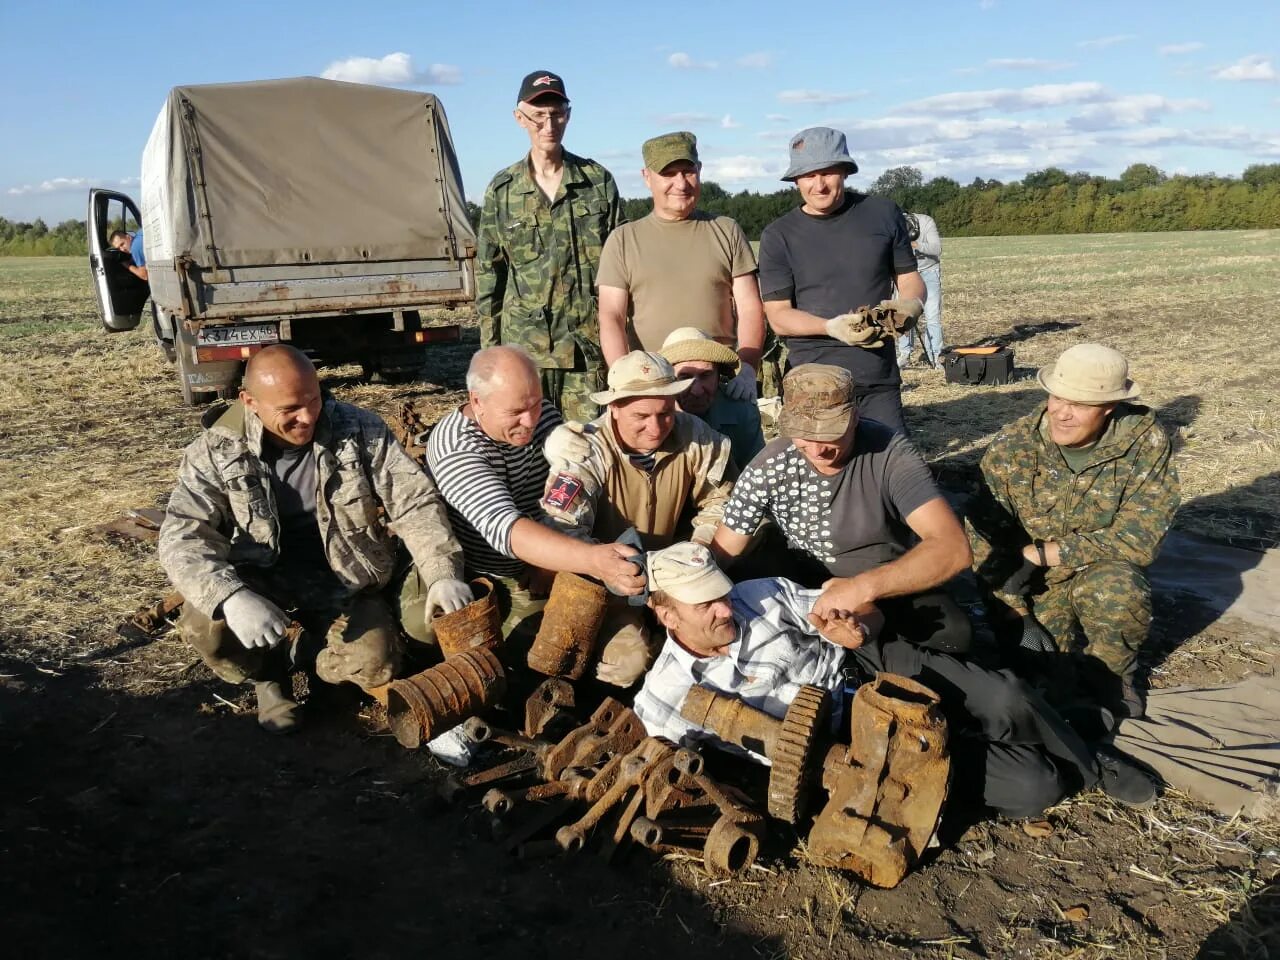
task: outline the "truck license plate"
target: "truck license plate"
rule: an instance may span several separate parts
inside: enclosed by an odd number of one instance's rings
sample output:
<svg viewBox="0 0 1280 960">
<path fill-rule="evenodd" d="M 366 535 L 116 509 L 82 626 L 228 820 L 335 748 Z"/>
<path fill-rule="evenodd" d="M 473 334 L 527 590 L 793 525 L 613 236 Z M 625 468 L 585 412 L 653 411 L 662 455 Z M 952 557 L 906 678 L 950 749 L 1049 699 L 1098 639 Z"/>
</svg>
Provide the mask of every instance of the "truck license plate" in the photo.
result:
<svg viewBox="0 0 1280 960">
<path fill-rule="evenodd" d="M 277 325 L 267 323 L 222 326 L 207 326 L 200 329 L 197 334 L 197 346 L 245 345 L 280 342 Z"/>
</svg>

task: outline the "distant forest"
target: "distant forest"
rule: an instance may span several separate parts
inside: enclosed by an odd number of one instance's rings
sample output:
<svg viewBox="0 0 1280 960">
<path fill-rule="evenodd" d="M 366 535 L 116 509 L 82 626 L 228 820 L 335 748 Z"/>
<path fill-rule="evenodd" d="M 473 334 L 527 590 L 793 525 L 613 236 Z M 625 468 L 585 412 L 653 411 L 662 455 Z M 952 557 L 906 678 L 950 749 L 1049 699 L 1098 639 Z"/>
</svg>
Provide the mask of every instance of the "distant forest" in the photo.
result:
<svg viewBox="0 0 1280 960">
<path fill-rule="evenodd" d="M 945 176 L 926 180 L 917 168 L 906 166 L 889 169 L 872 183 L 869 192 L 891 198 L 905 210 L 933 215 L 943 236 L 980 236 L 1280 228 L 1280 167 L 1279 163 L 1251 165 L 1238 178 L 1213 175 L 1167 175 L 1150 164 L 1133 164 L 1115 179 L 1050 167 L 1009 183 L 978 178 L 965 187 Z M 15 222 L 0 217 L 0 255 L 86 255 L 86 222 L 68 219 L 51 228 L 42 220 Z M 702 186 L 701 209 L 735 218 L 754 241 L 767 224 L 800 203 L 798 192 L 792 188 L 764 194 L 748 191 L 732 194 L 710 180 Z M 638 219 L 651 211 L 650 199 L 624 200 L 627 219 Z M 473 223 L 478 222 L 479 206 L 468 201 L 467 207 Z"/>
</svg>

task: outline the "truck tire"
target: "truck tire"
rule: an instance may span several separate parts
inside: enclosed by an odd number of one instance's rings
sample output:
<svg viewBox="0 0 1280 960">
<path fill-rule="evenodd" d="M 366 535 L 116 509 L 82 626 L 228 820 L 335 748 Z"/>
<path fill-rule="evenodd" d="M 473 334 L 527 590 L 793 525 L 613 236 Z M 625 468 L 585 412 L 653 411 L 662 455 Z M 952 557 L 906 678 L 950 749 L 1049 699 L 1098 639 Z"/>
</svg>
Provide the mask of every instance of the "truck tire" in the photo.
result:
<svg viewBox="0 0 1280 960">
<path fill-rule="evenodd" d="M 160 311 L 153 300 L 151 304 L 152 312 L 152 324 L 156 342 L 164 354 L 168 363 L 173 364 L 176 360 L 176 353 L 175 344 L 171 333 L 165 330 L 161 320 Z"/>
</svg>

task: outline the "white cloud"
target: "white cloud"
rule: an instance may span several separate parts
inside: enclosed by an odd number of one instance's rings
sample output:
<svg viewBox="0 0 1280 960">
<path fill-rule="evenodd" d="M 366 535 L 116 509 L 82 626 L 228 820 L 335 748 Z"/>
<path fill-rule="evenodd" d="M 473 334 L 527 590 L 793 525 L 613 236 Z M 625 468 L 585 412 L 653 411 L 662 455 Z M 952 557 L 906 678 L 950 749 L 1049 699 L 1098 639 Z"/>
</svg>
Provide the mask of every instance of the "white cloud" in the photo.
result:
<svg viewBox="0 0 1280 960">
<path fill-rule="evenodd" d="M 972 113 L 995 109 L 1007 111 L 1027 110 L 1081 103 L 1095 102 L 1106 98 L 1104 87 L 1097 82 L 1077 82 L 1066 84 L 1045 84 L 1017 89 L 1007 88 L 940 94 L 904 104 L 899 109 L 907 112 L 928 114 L 945 113 Z"/>
<path fill-rule="evenodd" d="M 766 121 L 778 123 L 789 122 L 789 117 L 785 115 L 774 113 L 772 113 L 765 116 Z"/>
<path fill-rule="evenodd" d="M 678 112 L 658 115 L 654 119 L 660 124 L 670 126 L 690 126 L 707 124 L 715 121 L 716 117 L 710 114 L 695 112 Z"/>
<path fill-rule="evenodd" d="M 1040 59 L 1034 58 L 994 58 L 986 61 L 985 67 L 1035 71 L 1052 71 L 1066 69 L 1076 66 L 1073 62 Z"/>
<path fill-rule="evenodd" d="M 842 93 L 802 89 L 793 89 L 780 91 L 776 97 L 778 101 L 785 103 L 831 104 L 851 101 L 867 96 L 867 91 L 861 91 Z"/>
<path fill-rule="evenodd" d="M 726 129 L 734 129 L 742 126 L 741 122 L 734 121 L 730 114 L 725 114 L 720 121 L 721 128 Z"/>
<path fill-rule="evenodd" d="M 1183 55 L 1197 51 L 1204 48 L 1205 44 L 1199 41 L 1161 45 L 1158 49 L 1159 54 L 1163 56 L 1176 56 Z"/>
<path fill-rule="evenodd" d="M 702 70 L 715 69 L 719 64 L 714 61 L 696 61 L 688 54 L 684 52 L 674 52 L 668 56 L 667 61 L 670 66 L 677 69 Z"/>
<path fill-rule="evenodd" d="M 749 155 L 738 155 L 705 160 L 702 175 L 704 179 L 725 183 L 757 180 L 778 177 L 784 169 L 781 160 L 763 158 Z"/>
<path fill-rule="evenodd" d="M 1274 81 L 1280 78 L 1269 58 L 1257 54 L 1245 56 L 1230 66 L 1224 67 L 1216 71 L 1213 75 L 1216 79 L 1235 81 Z"/>
<path fill-rule="evenodd" d="M 764 51 L 760 51 L 747 54 L 737 58 L 735 62 L 738 66 L 751 69 L 766 69 L 772 66 L 774 61 L 771 53 Z"/>
<path fill-rule="evenodd" d="M 1084 49 L 1104 49 L 1118 44 L 1136 39 L 1136 35 L 1130 34 L 1123 34 L 1119 35 L 1111 35 L 1078 42 L 1077 46 Z"/>
<path fill-rule="evenodd" d="M 1070 121 L 1071 126 L 1077 129 L 1096 130 L 1145 125 L 1156 116 L 1171 112 L 1206 111 L 1212 109 L 1208 101 L 1200 99 L 1174 100 L 1155 94 L 1122 95 L 1106 102 L 1084 106 Z"/>
<path fill-rule="evenodd" d="M 394 52 L 381 58 L 353 57 L 331 63 L 322 73 L 323 78 L 352 82 L 394 86 L 417 85 L 452 85 L 461 83 L 462 77 L 460 67 L 446 64 L 431 64 L 423 70 L 415 69 L 411 55 L 403 52 Z"/>
<path fill-rule="evenodd" d="M 12 187 L 7 190 L 8 195 L 17 196 L 71 192 L 85 190 L 93 186 L 103 186 L 108 185 L 102 180 L 92 180 L 81 177 L 70 178 L 64 177 L 55 177 L 36 184 L 27 184 L 16 187 Z"/>
</svg>

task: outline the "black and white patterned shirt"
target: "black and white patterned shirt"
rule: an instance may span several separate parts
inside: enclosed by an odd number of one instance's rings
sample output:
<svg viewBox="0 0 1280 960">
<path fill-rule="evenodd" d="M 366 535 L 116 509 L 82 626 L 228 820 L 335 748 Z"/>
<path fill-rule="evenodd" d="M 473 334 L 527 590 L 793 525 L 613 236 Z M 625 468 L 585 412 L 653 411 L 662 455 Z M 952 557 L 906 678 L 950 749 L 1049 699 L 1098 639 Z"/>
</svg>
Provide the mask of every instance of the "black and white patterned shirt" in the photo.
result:
<svg viewBox="0 0 1280 960">
<path fill-rule="evenodd" d="M 540 520 L 543 514 L 540 504 L 550 467 L 542 452 L 547 435 L 563 421 L 559 411 L 544 399 L 532 441 L 523 447 L 494 441 L 474 422 L 455 409 L 433 428 L 427 443 L 427 459 L 430 472 L 447 504 L 451 526 L 464 551 L 466 569 L 471 573 L 489 573 L 501 576 L 518 576 L 525 566 L 511 551 L 511 530 L 520 517 Z"/>
</svg>

